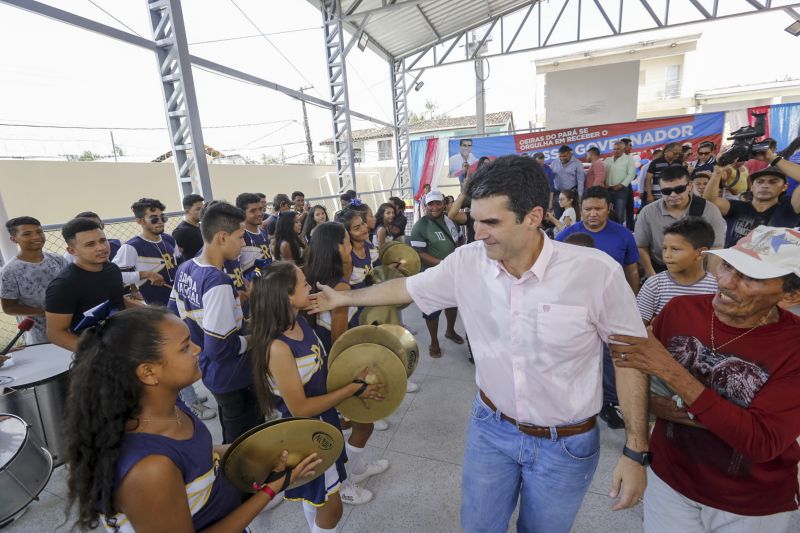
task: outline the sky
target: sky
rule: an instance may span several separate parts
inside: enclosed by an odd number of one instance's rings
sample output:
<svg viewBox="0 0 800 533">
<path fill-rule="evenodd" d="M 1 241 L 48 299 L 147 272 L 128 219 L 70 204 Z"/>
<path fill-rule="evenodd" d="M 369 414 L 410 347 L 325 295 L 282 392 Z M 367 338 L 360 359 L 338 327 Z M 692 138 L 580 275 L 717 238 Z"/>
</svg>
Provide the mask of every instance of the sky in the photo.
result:
<svg viewBox="0 0 800 533">
<path fill-rule="evenodd" d="M 0 3 L 0 49 L 11 52 L 0 55 L 0 123 L 37 124 L 39 128 L 0 126 L 0 156 L 55 156 L 91 150 L 102 155 L 111 155 L 110 130 L 118 146 L 128 155 L 152 158 L 170 149 L 155 58 L 151 52 Z M 782 30 L 791 22 L 788 15 L 779 11 L 528 52 L 489 59 L 486 112 L 512 110 L 517 128 L 525 128 L 535 117 L 535 60 L 571 53 L 696 33 L 703 33 L 687 75 L 698 90 L 800 77 L 800 62 L 794 61 L 800 41 Z M 328 100 L 321 14 L 305 0 L 184 0 L 182 4 L 191 53 L 294 88 L 307 87 L 310 94 Z M 300 102 L 282 94 L 194 68 L 194 77 L 205 143 L 226 153 L 240 153 L 258 161 L 261 155 L 283 155 L 288 162 L 302 162 L 306 155 Z M 462 63 L 424 71 L 422 90 L 409 92 L 409 109 L 421 113 L 427 100 L 434 102 L 438 112 L 453 116 L 472 115 L 475 111 L 474 64 Z M 353 48 L 347 59 L 351 108 L 390 122 L 392 114 L 388 64 L 374 53 Z M 48 4 L 151 39 L 145 0 L 47 0 Z M 333 134 L 330 111 L 309 104 L 308 115 L 317 158 L 328 153 L 319 143 Z M 587 8 L 582 25 L 585 36 L 600 30 L 605 22 Z M 368 122 L 353 120 L 353 129 L 375 126 Z M 96 127 L 101 129 L 64 129 L 52 125 Z M 634 23 L 642 15 L 632 9 L 627 15 Z M 564 22 L 575 16 L 572 6 L 564 12 Z M 650 0 L 657 12 L 666 0 Z M 520 42 L 534 37 L 523 31 Z M 556 32 L 553 40 L 568 38 Z M 725 0 L 724 5 L 745 0 Z M 673 0 L 673 4 L 685 3 L 689 0 Z"/>
</svg>

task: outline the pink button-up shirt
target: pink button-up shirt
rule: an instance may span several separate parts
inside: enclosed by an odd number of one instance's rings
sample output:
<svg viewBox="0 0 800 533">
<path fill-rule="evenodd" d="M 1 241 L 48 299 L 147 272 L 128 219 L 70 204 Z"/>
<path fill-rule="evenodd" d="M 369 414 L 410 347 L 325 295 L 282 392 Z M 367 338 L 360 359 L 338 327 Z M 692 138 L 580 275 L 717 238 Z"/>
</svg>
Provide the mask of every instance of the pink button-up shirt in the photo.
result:
<svg viewBox="0 0 800 533">
<path fill-rule="evenodd" d="M 598 413 L 602 404 L 602 345 L 612 333 L 645 337 L 646 332 L 638 312 L 634 295 L 626 281 L 621 267 L 606 254 L 597 250 L 553 241 L 542 234 L 544 244 L 539 256 L 531 268 L 518 279 L 507 272 L 501 263 L 487 257 L 483 243 L 477 242 L 460 247 L 440 264 L 406 280 L 407 291 L 424 313 L 457 306 L 469 337 L 475 362 L 477 383 L 500 411 L 523 423 L 547 426 L 563 425 L 583 420 Z"/>
</svg>

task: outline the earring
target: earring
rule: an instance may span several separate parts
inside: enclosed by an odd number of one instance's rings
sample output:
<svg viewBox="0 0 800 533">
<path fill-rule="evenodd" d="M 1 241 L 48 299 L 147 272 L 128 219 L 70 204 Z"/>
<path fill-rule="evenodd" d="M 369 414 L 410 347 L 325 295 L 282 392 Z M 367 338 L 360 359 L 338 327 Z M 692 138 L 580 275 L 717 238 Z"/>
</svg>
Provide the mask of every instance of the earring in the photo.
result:
<svg viewBox="0 0 800 533">
<path fill-rule="evenodd" d="M 155 386 L 158 386 L 159 382 L 157 379 L 155 382 Z"/>
</svg>

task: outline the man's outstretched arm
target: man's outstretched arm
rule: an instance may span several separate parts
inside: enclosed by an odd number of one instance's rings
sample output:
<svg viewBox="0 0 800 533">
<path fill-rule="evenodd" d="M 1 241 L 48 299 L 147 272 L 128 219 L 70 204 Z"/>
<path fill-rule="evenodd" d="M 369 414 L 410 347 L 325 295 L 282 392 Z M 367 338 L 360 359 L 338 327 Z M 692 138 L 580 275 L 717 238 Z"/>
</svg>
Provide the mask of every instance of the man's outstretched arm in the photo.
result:
<svg viewBox="0 0 800 533">
<path fill-rule="evenodd" d="M 366 288 L 349 291 L 337 291 L 325 285 L 317 284 L 321 292 L 311 295 L 311 305 L 307 311 L 312 314 L 331 310 L 340 307 L 367 307 L 385 305 L 398 305 L 411 303 L 412 299 L 406 288 L 406 277 L 385 282 Z"/>
</svg>

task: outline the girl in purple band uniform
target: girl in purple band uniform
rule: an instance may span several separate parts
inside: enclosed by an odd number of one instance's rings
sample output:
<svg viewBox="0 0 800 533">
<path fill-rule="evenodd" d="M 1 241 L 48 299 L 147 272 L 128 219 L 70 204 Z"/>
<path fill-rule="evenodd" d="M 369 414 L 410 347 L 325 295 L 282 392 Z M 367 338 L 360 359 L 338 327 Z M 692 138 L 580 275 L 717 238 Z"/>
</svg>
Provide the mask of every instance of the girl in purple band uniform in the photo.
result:
<svg viewBox="0 0 800 533">
<path fill-rule="evenodd" d="M 304 273 L 311 288 L 312 293 L 318 292 L 317 283 L 330 286 L 339 291 L 350 290 L 350 286 L 344 275 L 346 265 L 351 266 L 352 262 L 351 254 L 352 246 L 348 235 L 342 224 L 331 222 L 326 222 L 319 225 L 314 229 L 313 234 L 318 239 L 308 246 L 307 260 L 303 268 Z M 356 312 L 356 308 L 348 307 L 311 316 L 309 320 L 327 353 L 338 337 L 348 329 L 348 324 Z"/>
<path fill-rule="evenodd" d="M 251 352 L 255 373 L 254 385 L 265 413 L 279 410 L 282 417 L 315 417 L 340 428 L 335 406 L 344 400 L 358 394 L 365 399 L 383 400 L 383 384 L 363 386 L 354 382 L 334 391 L 327 391 L 327 354 L 314 331 L 300 312 L 310 305 L 310 288 L 302 271 L 292 263 L 280 261 L 272 264 L 254 278 L 250 295 L 252 322 Z M 312 533 L 335 531 L 342 514 L 342 501 L 339 494 L 340 485 L 346 478 L 344 466 L 345 452 L 322 476 L 298 488 L 287 491 L 286 499 L 302 501 L 309 528 Z M 367 373 L 366 367 L 358 377 L 363 380 Z"/>
<path fill-rule="evenodd" d="M 213 446 L 208 428 L 178 399 L 178 391 L 201 378 L 198 361 L 199 347 L 191 342 L 187 326 L 163 307 L 147 307 L 124 311 L 85 332 L 79 342 L 72 368 L 65 424 L 67 448 L 69 503 L 77 506 L 76 527 L 86 529 L 103 525 L 107 531 L 133 532 L 216 531 L 243 531 L 272 498 L 260 490 L 243 503 L 241 494 L 219 472 L 219 459 L 227 447 Z M 301 476 L 310 476 L 321 461 L 311 454 L 292 471 L 292 481 Z M 281 491 L 285 480 L 284 476 L 268 484 L 273 493 Z M 275 467 L 276 472 L 284 471 L 288 454 L 285 450 Z"/>
<path fill-rule="evenodd" d="M 358 211 L 348 210 L 343 214 L 344 228 L 339 224 L 332 224 L 329 228 L 318 227 L 316 231 L 324 231 L 319 240 L 314 242 L 311 246 L 314 263 L 306 269 L 309 279 L 333 287 L 337 290 L 348 290 L 365 286 L 365 277 L 379 261 L 377 257 L 377 250 L 369 241 L 364 240 L 368 234 L 368 226 Z M 349 457 L 348 470 L 350 477 L 341 492 L 341 497 L 344 502 L 356 505 L 370 502 L 373 493 L 357 484 L 370 477 L 385 472 L 389 467 L 389 461 L 383 458 L 368 463 L 364 457 L 365 447 L 375 428 L 388 429 L 388 424 L 382 420 L 375 423 L 365 423 L 349 422 L 353 432 L 348 436 L 346 448 Z M 331 345 L 346 329 L 358 326 L 360 309 L 347 308 L 349 320 L 344 329 L 339 330 L 345 310 L 339 309 L 329 313 L 322 313 L 316 317 L 318 328 L 323 337 L 331 338 Z M 344 258 L 349 259 L 353 266 L 349 284 L 341 283 L 332 272 L 328 272 L 321 260 L 325 258 L 335 264 L 340 255 L 344 266 Z M 361 249 L 361 255 L 355 251 L 357 247 Z M 354 279 L 361 280 L 355 284 Z M 336 327 L 328 326 L 335 323 Z"/>
</svg>

